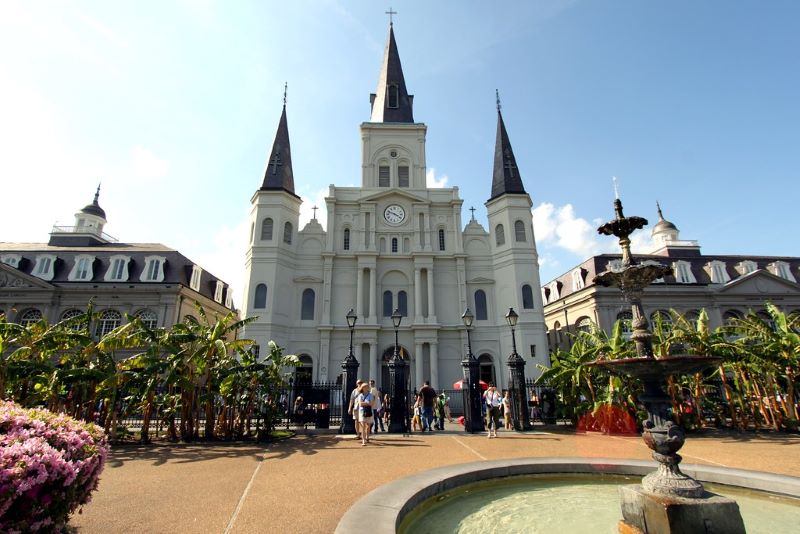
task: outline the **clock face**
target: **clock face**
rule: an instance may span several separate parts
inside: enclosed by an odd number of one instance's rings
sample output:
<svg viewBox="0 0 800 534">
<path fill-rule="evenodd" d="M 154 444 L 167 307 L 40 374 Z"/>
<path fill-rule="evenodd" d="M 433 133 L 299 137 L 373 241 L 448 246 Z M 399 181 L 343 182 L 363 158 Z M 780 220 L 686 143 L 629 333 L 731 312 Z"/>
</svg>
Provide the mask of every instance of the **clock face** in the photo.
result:
<svg viewBox="0 0 800 534">
<path fill-rule="evenodd" d="M 387 207 L 384 212 L 384 217 L 387 222 L 391 224 L 399 224 L 403 222 L 406 216 L 404 208 L 399 205 L 394 204 Z"/>
</svg>

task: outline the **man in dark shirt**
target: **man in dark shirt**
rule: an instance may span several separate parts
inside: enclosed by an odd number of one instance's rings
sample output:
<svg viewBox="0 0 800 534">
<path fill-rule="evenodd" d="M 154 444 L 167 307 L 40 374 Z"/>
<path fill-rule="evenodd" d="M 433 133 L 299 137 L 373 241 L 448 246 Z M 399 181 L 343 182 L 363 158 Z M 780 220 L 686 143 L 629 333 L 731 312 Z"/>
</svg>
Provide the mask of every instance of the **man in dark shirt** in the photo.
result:
<svg viewBox="0 0 800 534">
<path fill-rule="evenodd" d="M 437 396 L 436 392 L 430 385 L 429 381 L 425 381 L 423 386 L 418 393 L 421 395 L 423 404 L 422 409 L 422 416 L 423 432 L 427 429 L 428 431 L 432 431 L 433 412 L 434 402 Z"/>
</svg>

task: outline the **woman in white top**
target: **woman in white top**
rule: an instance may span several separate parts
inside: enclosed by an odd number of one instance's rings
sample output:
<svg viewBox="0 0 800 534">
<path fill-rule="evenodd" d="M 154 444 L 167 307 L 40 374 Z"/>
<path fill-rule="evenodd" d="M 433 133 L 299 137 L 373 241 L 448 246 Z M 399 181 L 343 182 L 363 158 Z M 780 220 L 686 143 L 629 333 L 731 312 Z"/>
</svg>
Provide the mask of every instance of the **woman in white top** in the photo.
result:
<svg viewBox="0 0 800 534">
<path fill-rule="evenodd" d="M 487 410 L 487 438 L 497 437 L 497 428 L 499 424 L 499 417 L 500 407 L 502 403 L 502 398 L 500 394 L 497 390 L 491 383 L 484 396 Z"/>
<path fill-rule="evenodd" d="M 363 383 L 360 389 L 360 393 L 355 401 L 358 408 L 358 419 L 361 424 L 361 428 L 362 446 L 366 446 L 369 440 L 369 435 L 371 427 L 374 421 L 375 398 L 370 392 L 369 383 Z"/>
</svg>

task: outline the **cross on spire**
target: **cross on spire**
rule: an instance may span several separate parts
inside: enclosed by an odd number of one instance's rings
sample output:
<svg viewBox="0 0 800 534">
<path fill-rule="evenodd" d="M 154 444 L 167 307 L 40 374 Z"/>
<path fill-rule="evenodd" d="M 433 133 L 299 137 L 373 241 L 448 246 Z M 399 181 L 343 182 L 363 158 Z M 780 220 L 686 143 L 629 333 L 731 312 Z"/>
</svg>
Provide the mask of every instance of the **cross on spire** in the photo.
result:
<svg viewBox="0 0 800 534">
<path fill-rule="evenodd" d="M 474 212 L 477 210 L 473 207 L 472 207 L 468 210 L 472 212 L 472 220 L 475 220 Z"/>
<path fill-rule="evenodd" d="M 277 167 L 282 165 L 280 154 L 277 151 L 273 156 L 273 157 L 270 161 L 270 166 L 272 167 L 271 174 L 276 176 L 277 172 Z"/>
<path fill-rule="evenodd" d="M 285 108 L 287 102 L 287 98 L 288 82 L 285 82 L 283 98 L 283 104 Z"/>
<path fill-rule="evenodd" d="M 511 153 L 510 150 L 506 149 L 504 155 L 505 155 L 504 168 L 510 171 L 510 177 L 515 177 L 515 172 L 516 166 Z"/>
<path fill-rule="evenodd" d="M 501 110 L 501 104 L 499 95 L 499 91 L 500 90 L 496 89 L 496 103 L 498 114 Z"/>
<path fill-rule="evenodd" d="M 316 205 L 312 207 L 313 213 L 313 219 L 316 220 L 316 211 L 319 209 Z"/>
<path fill-rule="evenodd" d="M 392 10 L 391 6 L 389 9 L 390 10 L 384 13 L 387 14 L 388 14 L 390 19 L 390 26 L 393 25 L 393 20 L 392 18 L 394 14 L 397 14 L 397 12 Z"/>
</svg>

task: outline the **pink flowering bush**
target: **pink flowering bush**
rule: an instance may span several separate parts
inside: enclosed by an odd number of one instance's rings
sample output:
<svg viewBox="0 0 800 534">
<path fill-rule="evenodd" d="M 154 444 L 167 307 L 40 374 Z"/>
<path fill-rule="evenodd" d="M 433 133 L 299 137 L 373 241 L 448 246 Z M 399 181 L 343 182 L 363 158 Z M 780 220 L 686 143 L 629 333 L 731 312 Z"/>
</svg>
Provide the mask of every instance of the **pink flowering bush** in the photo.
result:
<svg viewBox="0 0 800 534">
<path fill-rule="evenodd" d="M 84 423 L 62 414 L 56 414 L 43 409 L 24 409 L 9 401 L 0 402 L 0 532 L 50 532 L 63 530 L 71 513 L 91 500 L 91 493 L 95 490 L 108 453 L 107 439 L 102 429 L 90 423 Z"/>
</svg>

